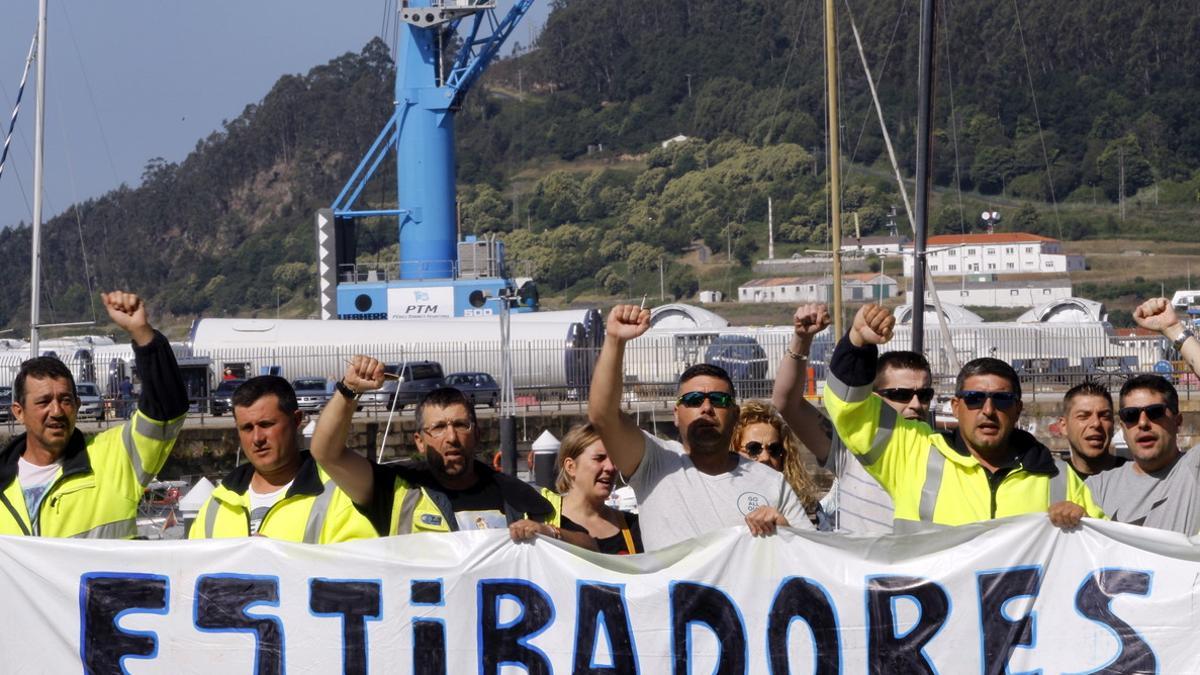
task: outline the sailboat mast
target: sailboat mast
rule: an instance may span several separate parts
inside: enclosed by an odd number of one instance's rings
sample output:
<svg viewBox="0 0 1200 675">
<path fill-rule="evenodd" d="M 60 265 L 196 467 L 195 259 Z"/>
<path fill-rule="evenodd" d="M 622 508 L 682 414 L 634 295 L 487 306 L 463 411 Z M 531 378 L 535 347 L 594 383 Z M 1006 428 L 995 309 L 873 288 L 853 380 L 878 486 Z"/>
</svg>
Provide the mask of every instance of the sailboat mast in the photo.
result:
<svg viewBox="0 0 1200 675">
<path fill-rule="evenodd" d="M 36 357 L 39 353 L 40 295 L 40 233 L 42 220 L 44 163 L 44 133 L 47 29 L 47 0 L 39 0 L 36 106 L 35 122 L 34 171 L 34 193 L 32 235 L 30 329 L 30 357 Z"/>
<path fill-rule="evenodd" d="M 832 270 L 832 296 L 834 335 L 840 337 L 843 333 L 843 321 L 841 245 L 840 152 L 837 87 L 838 80 L 836 26 L 836 13 L 834 0 L 825 0 L 825 26 L 828 146 L 829 200 L 830 207 Z"/>
<path fill-rule="evenodd" d="M 912 306 L 912 351 L 923 354 L 926 265 L 926 249 L 931 166 L 931 122 L 933 98 L 933 86 L 932 82 L 936 23 L 936 11 L 935 0 L 922 0 L 919 55 L 918 92 L 918 125 L 916 143 L 916 182 L 914 256 Z"/>
</svg>

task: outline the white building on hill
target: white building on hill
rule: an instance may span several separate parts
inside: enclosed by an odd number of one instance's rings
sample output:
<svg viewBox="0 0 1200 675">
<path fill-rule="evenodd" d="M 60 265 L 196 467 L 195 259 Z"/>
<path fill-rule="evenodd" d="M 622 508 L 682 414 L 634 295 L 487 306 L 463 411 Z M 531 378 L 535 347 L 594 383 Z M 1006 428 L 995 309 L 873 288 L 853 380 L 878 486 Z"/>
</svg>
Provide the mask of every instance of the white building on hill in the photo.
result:
<svg viewBox="0 0 1200 675">
<path fill-rule="evenodd" d="M 936 288 L 939 302 L 972 307 L 1035 307 L 1051 302 L 1071 297 L 1073 288 L 1068 277 L 1007 279 L 995 274 L 973 274 L 964 276 L 957 280 L 939 279 Z"/>
<path fill-rule="evenodd" d="M 769 302 L 789 303 L 812 302 L 832 303 L 833 280 L 831 276 L 805 278 L 797 277 L 784 277 L 753 279 L 738 288 L 738 302 Z M 848 302 L 870 302 L 893 297 L 899 294 L 898 283 L 894 278 L 879 273 L 843 274 L 842 287 L 843 299 Z"/>
<path fill-rule="evenodd" d="M 928 238 L 927 243 L 927 259 L 930 273 L 934 276 L 957 276 L 965 274 L 993 274 L 997 275 L 1043 273 L 1063 274 L 1085 268 L 1084 256 L 1064 254 L 1060 240 L 1026 233 L 995 233 L 990 234 L 941 235 Z M 912 277 L 913 258 L 904 257 L 904 276 Z"/>
</svg>

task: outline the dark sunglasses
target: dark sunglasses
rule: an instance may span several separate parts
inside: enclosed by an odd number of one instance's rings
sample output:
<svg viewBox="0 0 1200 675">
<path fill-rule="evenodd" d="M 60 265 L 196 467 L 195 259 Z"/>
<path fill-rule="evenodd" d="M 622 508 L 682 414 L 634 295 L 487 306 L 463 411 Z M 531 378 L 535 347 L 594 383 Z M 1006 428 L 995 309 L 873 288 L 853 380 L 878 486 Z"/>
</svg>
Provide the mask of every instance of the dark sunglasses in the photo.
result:
<svg viewBox="0 0 1200 675">
<path fill-rule="evenodd" d="M 1017 394 L 1013 392 L 991 392 L 968 390 L 956 392 L 956 397 L 961 400 L 968 409 L 973 410 L 982 408 L 987 400 L 991 399 L 996 410 L 1008 410 L 1019 400 Z"/>
<path fill-rule="evenodd" d="M 1139 423 L 1143 411 L 1146 415 L 1148 420 L 1153 421 L 1157 420 L 1165 416 L 1169 411 L 1168 407 L 1162 403 L 1159 403 L 1141 407 L 1132 406 L 1121 408 L 1118 412 L 1118 416 L 1123 424 L 1128 427 L 1133 427 Z"/>
<path fill-rule="evenodd" d="M 707 392 L 694 391 L 683 394 L 678 398 L 677 403 L 689 408 L 696 408 L 702 406 L 706 398 L 710 401 L 715 408 L 727 408 L 733 405 L 734 401 L 734 397 L 731 393 L 717 391 Z"/>
<path fill-rule="evenodd" d="M 773 458 L 782 458 L 785 454 L 786 450 L 782 442 L 778 441 L 773 442 L 765 446 L 763 443 L 756 441 L 751 441 L 744 444 L 744 449 L 747 455 L 751 457 L 757 457 L 761 451 L 765 448 Z"/>
<path fill-rule="evenodd" d="M 886 399 L 898 403 L 909 403 L 915 395 L 921 404 L 927 404 L 931 402 L 935 393 L 933 388 L 922 388 L 918 389 L 908 388 L 887 388 L 876 390 L 877 394 Z"/>
</svg>

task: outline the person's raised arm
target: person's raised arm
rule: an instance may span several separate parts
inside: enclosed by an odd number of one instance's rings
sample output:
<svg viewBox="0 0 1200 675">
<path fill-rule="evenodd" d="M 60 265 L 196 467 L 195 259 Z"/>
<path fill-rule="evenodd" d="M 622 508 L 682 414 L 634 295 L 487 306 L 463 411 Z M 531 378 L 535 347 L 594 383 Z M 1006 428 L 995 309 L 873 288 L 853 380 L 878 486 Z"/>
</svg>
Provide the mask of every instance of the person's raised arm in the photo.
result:
<svg viewBox="0 0 1200 675">
<path fill-rule="evenodd" d="M 322 410 L 312 438 L 311 449 L 313 457 L 355 504 L 362 506 L 369 505 L 373 499 L 374 481 L 374 469 L 369 459 L 349 449 L 346 444 L 349 434 L 353 415 L 357 407 L 357 399 L 346 396 L 338 386 Z M 376 359 L 362 355 L 352 357 L 340 384 L 356 394 L 360 394 L 380 388 L 384 380 L 384 365 Z"/>
<path fill-rule="evenodd" d="M 894 426 L 895 412 L 890 407 L 878 405 L 878 399 L 871 399 L 878 355 L 878 345 L 886 343 L 891 339 L 895 321 L 891 311 L 879 305 L 866 305 L 859 310 L 847 335 L 839 341 L 830 360 L 828 376 L 824 393 L 824 404 L 838 433 L 849 449 L 857 455 L 864 455 L 880 440 L 874 437 L 881 425 L 890 428 Z"/>
<path fill-rule="evenodd" d="M 115 290 L 108 293 L 102 293 L 101 298 L 110 319 L 127 333 L 132 340 L 138 371 L 142 379 L 142 386 L 138 408 L 144 416 L 152 420 L 164 422 L 180 418 L 188 412 L 189 403 L 186 387 L 176 359 L 167 339 L 153 329 L 150 323 L 145 303 L 137 294 Z"/>
<path fill-rule="evenodd" d="M 1165 298 L 1160 297 L 1148 300 L 1139 305 L 1133 313 L 1134 320 L 1141 327 L 1158 332 L 1169 340 L 1177 343 L 1188 328 L 1178 318 L 1169 301 Z M 1182 343 L 1179 347 L 1180 355 L 1195 375 L 1200 375 L 1200 340 L 1193 336 Z"/>
<path fill-rule="evenodd" d="M 606 326 L 606 337 L 595 367 L 590 389 L 588 412 L 589 420 L 599 435 L 616 468 L 626 477 L 634 473 L 642 461 L 645 450 L 643 435 L 633 419 L 621 411 L 620 405 L 623 386 L 623 363 L 625 344 L 645 333 L 650 328 L 650 311 L 635 305 L 618 305 L 610 312 Z"/>
<path fill-rule="evenodd" d="M 772 402 L 800 441 L 810 450 L 822 465 L 827 461 L 832 443 L 832 428 L 828 420 L 805 396 L 810 347 L 815 336 L 830 325 L 831 321 L 826 304 L 807 304 L 799 306 L 793 317 L 794 331 L 786 351 L 778 367 L 773 390 Z"/>
</svg>

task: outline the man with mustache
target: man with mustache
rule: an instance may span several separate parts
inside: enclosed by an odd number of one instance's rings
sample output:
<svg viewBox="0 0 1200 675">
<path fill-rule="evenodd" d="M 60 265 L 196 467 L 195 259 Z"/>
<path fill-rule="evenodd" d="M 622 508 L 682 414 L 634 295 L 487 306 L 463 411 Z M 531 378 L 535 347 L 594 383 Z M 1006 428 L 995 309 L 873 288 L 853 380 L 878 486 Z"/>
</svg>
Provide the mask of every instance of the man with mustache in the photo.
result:
<svg viewBox="0 0 1200 675">
<path fill-rule="evenodd" d="M 1190 536 L 1200 533 L 1200 451 L 1182 452 L 1178 446 L 1178 434 L 1182 421 L 1177 390 L 1163 377 L 1147 374 L 1133 377 L 1121 387 L 1118 417 L 1133 459 L 1120 468 L 1089 478 L 1088 485 L 1110 517 L 1116 521 L 1179 532 Z M 1166 298 L 1155 298 L 1145 302 L 1134 311 L 1134 319 L 1142 327 L 1157 331 L 1174 342 L 1181 355 L 1195 371 L 1200 363 L 1200 344 L 1191 331 L 1180 322 Z"/>
<path fill-rule="evenodd" d="M 188 412 L 188 397 L 176 359 L 167 339 L 150 325 L 143 300 L 133 293 L 114 291 L 101 296 L 111 320 L 129 334 L 142 383 L 141 396 L 130 420 L 87 439 L 76 427 L 79 402 L 72 373 L 58 358 L 43 356 L 24 361 L 15 378 L 11 408 L 14 416 L 27 430 L 14 438 L 0 453 L 0 534 L 34 536 L 88 538 L 132 538 L 137 534 L 136 511 L 145 487 L 165 463 Z"/>
<path fill-rule="evenodd" d="M 590 391 L 588 414 L 614 464 L 625 477 L 637 496 L 643 541 L 648 551 L 663 548 L 718 528 L 745 524 L 755 536 L 773 534 L 779 526 L 813 529 L 800 502 L 780 472 L 728 451 L 739 413 L 732 381 L 723 369 L 707 364 L 693 365 L 680 376 L 674 415 L 681 441 L 663 441 L 642 431 L 633 419 L 620 409 L 625 344 L 645 333 L 650 327 L 650 311 L 635 305 L 619 305 L 610 312 L 606 327 L 606 339 L 596 364 Z"/>
<path fill-rule="evenodd" d="M 1022 408 L 1020 382 L 1011 365 L 993 358 L 979 358 L 965 364 L 958 374 L 952 408 L 959 425 L 956 432 L 938 433 L 923 422 L 904 419 L 872 391 L 879 346 L 891 340 L 894 321 L 891 311 L 878 305 L 866 305 L 856 314 L 852 327 L 835 348 L 824 394 L 825 405 L 840 437 L 872 476 L 876 478 L 894 499 L 896 533 L 902 533 L 934 525 L 956 525 L 1034 512 L 1047 512 L 1054 525 L 1066 528 L 1076 527 L 1083 516 L 1104 517 L 1082 480 L 1072 472 L 1060 469 L 1047 448 L 1027 433 L 1015 428 Z"/>
<path fill-rule="evenodd" d="M 322 411 L 312 439 L 312 456 L 369 519 L 380 536 L 416 533 L 508 528 L 513 541 L 526 541 L 539 534 L 594 549 L 596 544 L 588 534 L 561 530 L 556 524 L 557 513 L 549 502 L 525 482 L 496 471 L 475 457 L 481 436 L 473 405 L 457 388 L 434 389 L 416 407 L 416 426 L 413 440 L 426 465 L 421 468 L 393 465 L 377 465 L 345 446 L 359 395 L 383 387 L 385 366 L 377 359 L 360 355 L 352 358 L 333 395 Z"/>
</svg>

